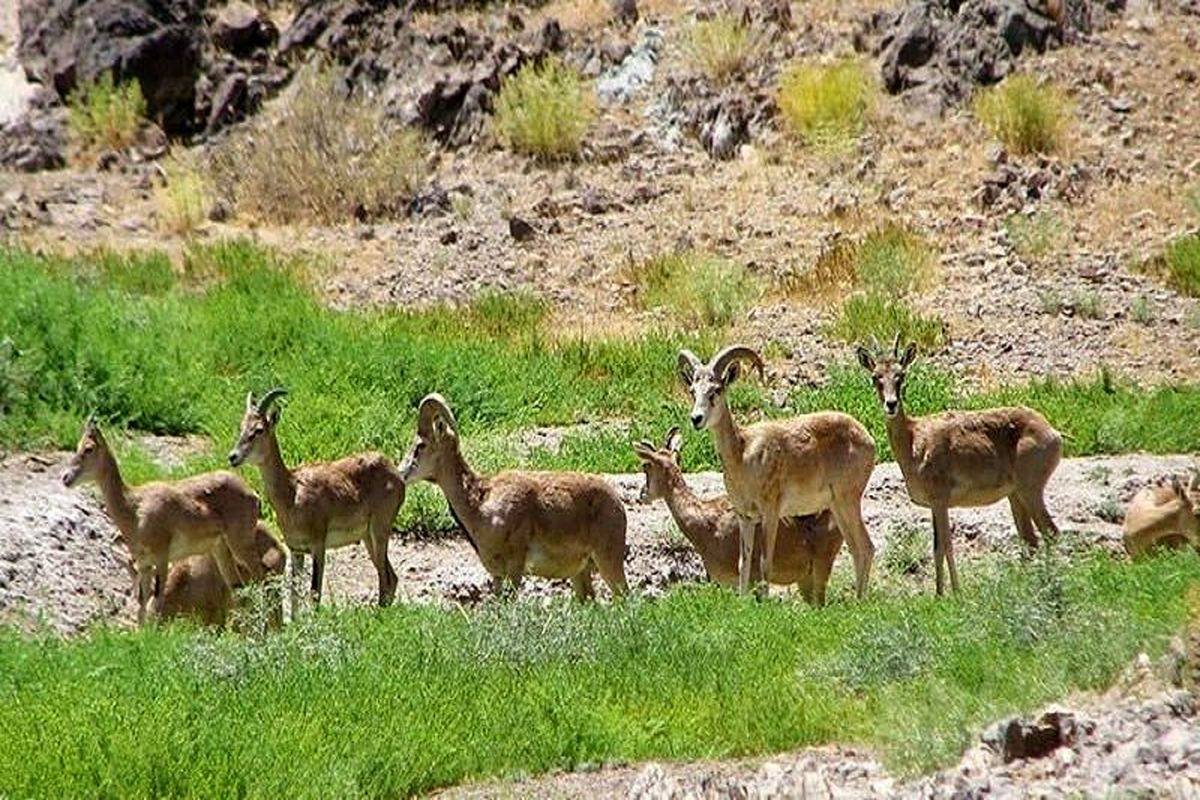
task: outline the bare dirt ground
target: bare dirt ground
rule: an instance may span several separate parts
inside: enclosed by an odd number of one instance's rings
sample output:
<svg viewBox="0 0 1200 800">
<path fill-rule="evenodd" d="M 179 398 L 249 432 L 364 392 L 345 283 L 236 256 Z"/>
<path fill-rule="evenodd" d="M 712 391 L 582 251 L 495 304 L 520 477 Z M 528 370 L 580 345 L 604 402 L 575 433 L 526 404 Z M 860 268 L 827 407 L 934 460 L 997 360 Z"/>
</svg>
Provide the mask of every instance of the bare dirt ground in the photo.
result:
<svg viewBox="0 0 1200 800">
<path fill-rule="evenodd" d="M 64 633 L 76 632 L 99 620 L 131 625 L 136 611 L 125 563 L 126 554 L 93 491 L 65 489 L 59 479 L 66 453 L 16 455 L 0 461 L 0 619 L 28 628 L 42 622 Z M 1120 549 L 1120 511 L 1132 494 L 1154 476 L 1184 472 L 1191 461 L 1187 457 L 1129 455 L 1065 460 L 1048 487 L 1047 503 L 1070 544 Z M 629 511 L 627 572 L 631 586 L 641 593 L 658 594 L 674 582 L 703 580 L 700 560 L 676 531 L 664 504 L 641 505 L 636 501 L 644 478 L 640 474 L 611 476 Z M 465 538 L 418 540 L 399 536 L 392 538 L 391 559 L 400 579 L 399 598 L 405 601 L 470 604 L 488 595 L 488 577 Z M 930 528 L 928 513 L 910 503 L 895 464 L 878 465 L 864 502 L 865 521 L 880 552 L 899 534 L 913 528 L 925 535 Z M 1015 535 L 1006 503 L 985 508 L 956 510 L 953 514 L 958 550 L 965 562 L 979 553 L 1011 549 L 1016 558 Z M 377 578 L 363 548 L 351 547 L 329 553 L 325 595 L 334 603 L 365 604 L 373 602 Z M 704 497 L 724 492 L 719 473 L 689 474 L 689 483 Z M 538 596 L 569 595 L 568 585 L 530 578 L 521 592 Z M 171 441 L 154 448 L 165 459 L 190 444 Z M 843 555 L 838 564 L 844 570 L 849 558 Z"/>
</svg>

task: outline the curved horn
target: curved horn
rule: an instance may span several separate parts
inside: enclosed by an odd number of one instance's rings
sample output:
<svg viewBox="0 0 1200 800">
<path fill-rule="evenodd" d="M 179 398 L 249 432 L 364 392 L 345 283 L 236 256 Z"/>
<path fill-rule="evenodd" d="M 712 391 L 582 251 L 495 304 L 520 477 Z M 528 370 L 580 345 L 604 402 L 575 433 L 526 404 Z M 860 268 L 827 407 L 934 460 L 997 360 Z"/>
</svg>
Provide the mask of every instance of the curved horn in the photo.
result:
<svg viewBox="0 0 1200 800">
<path fill-rule="evenodd" d="M 893 358 L 897 358 L 900 354 L 899 349 L 901 338 L 901 332 L 897 331 L 894 338 L 892 349 L 892 354 Z"/>
<path fill-rule="evenodd" d="M 719 379 L 723 376 L 728 366 L 735 361 L 745 360 L 758 370 L 761 378 L 765 373 L 765 365 L 760 355 L 752 348 L 741 345 L 733 345 L 725 348 L 715 355 L 710 363 L 710 367 L 714 374 Z"/>
<path fill-rule="evenodd" d="M 276 387 L 267 391 L 258 402 L 256 411 L 260 414 L 265 414 L 273 402 L 279 398 L 288 395 L 287 390 L 280 387 Z"/>
<path fill-rule="evenodd" d="M 681 379 L 685 384 L 690 384 L 696 370 L 703 366 L 703 362 L 695 353 L 688 349 L 681 349 L 678 355 L 677 364 L 678 373 Z"/>
<path fill-rule="evenodd" d="M 418 419 L 418 427 L 427 431 L 431 429 L 433 421 L 440 416 L 447 422 L 451 429 L 457 431 L 457 422 L 444 397 L 437 393 L 432 393 L 423 398 L 419 406 Z"/>
<path fill-rule="evenodd" d="M 255 406 L 253 398 L 253 391 L 248 391 L 246 396 L 245 403 L 245 410 L 248 412 L 252 410 Z"/>
</svg>

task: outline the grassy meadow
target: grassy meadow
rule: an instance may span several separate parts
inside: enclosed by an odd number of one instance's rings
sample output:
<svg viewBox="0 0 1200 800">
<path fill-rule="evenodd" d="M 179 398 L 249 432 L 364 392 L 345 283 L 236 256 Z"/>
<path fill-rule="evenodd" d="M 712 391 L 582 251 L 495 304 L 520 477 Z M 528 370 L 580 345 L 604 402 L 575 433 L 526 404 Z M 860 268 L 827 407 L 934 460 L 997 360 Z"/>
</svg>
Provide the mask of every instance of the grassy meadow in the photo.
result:
<svg viewBox="0 0 1200 800">
<path fill-rule="evenodd" d="M 661 600 L 632 599 L 613 605 L 523 602 L 488 604 L 469 614 L 412 604 L 386 609 L 326 609 L 264 639 L 197 633 L 179 625 L 129 632 L 100 629 L 70 640 L 0 632 L 0 797 L 397 797 L 467 780 L 645 759 L 694 759 L 771 752 L 826 742 L 857 742 L 876 748 L 890 768 L 905 776 L 953 763 L 983 725 L 1003 714 L 1028 710 L 1078 689 L 1106 688 L 1141 649 L 1158 654 L 1186 618 L 1184 588 L 1200 579 L 1200 556 L 1172 552 L 1133 565 L 1098 554 L 1067 562 L 1046 554 L 1030 562 L 994 559 L 976 564 L 962 594 L 947 600 L 905 590 L 884 570 L 867 602 L 852 602 L 846 575 L 824 611 L 787 601 L 757 602 L 714 587 L 680 587 Z"/>
</svg>

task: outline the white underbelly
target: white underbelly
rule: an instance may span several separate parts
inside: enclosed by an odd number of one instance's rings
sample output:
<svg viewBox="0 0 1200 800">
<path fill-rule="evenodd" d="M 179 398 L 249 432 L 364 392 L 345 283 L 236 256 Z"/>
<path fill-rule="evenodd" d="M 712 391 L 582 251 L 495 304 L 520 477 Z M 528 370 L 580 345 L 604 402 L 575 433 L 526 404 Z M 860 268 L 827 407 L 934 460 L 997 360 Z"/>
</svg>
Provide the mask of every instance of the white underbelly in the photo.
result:
<svg viewBox="0 0 1200 800">
<path fill-rule="evenodd" d="M 362 540 L 364 533 L 364 527 L 359 527 L 330 530 L 327 535 L 326 544 L 327 549 L 337 548 L 355 544 Z"/>
<path fill-rule="evenodd" d="M 562 579 L 574 576 L 582 569 L 587 557 L 548 552 L 545 548 L 539 546 L 535 541 L 530 544 L 526 554 L 524 569 L 526 574 L 555 579 Z"/>
<path fill-rule="evenodd" d="M 789 517 L 815 514 L 829 508 L 832 498 L 831 493 L 827 488 L 823 487 L 817 490 L 805 490 L 798 487 L 791 487 L 785 491 L 781 500 L 781 517 Z"/>
</svg>

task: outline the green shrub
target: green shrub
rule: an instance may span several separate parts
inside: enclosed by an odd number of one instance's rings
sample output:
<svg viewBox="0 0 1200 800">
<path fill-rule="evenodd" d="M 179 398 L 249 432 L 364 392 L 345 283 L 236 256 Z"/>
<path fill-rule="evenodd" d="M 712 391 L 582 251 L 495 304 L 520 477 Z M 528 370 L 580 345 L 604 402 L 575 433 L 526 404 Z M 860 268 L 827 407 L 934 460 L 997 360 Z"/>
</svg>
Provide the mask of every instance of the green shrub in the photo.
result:
<svg viewBox="0 0 1200 800">
<path fill-rule="evenodd" d="M 690 57 L 699 70 L 715 82 L 724 82 L 741 69 L 753 52 L 752 30 L 739 18 L 728 13 L 694 23 L 688 32 L 687 47 Z"/>
<path fill-rule="evenodd" d="M 595 115 L 595 104 L 591 89 L 575 71 L 556 59 L 550 58 L 537 65 L 527 65 L 503 83 L 496 101 L 494 124 L 499 138 L 512 150 L 545 160 L 556 160 L 570 158 L 578 154 L 588 129 Z"/>
<path fill-rule="evenodd" d="M 808 144 L 821 148 L 838 148 L 857 139 L 865 127 L 872 105 L 873 85 L 863 64 L 855 60 L 845 60 L 830 66 L 796 64 L 782 74 L 778 91 L 778 104 L 785 127 Z"/>
<path fill-rule="evenodd" d="M 383 216 L 401 211 L 423 179 L 426 169 L 424 140 L 411 129 L 396 129 L 386 120 L 379 102 L 345 95 L 332 72 L 306 69 L 296 76 L 293 94 L 273 112 L 258 119 L 253 129 L 235 132 L 216 149 L 210 162 L 213 184 L 240 212 L 272 222 L 289 223 L 302 221 L 330 223 Z"/>
<path fill-rule="evenodd" d="M 1030 74 L 1013 75 L 997 86 L 981 91 L 974 103 L 975 114 L 985 128 L 1009 150 L 1019 155 L 1035 153 L 1055 153 L 1064 146 L 1072 114 L 1067 98 L 1053 86 L 1040 84 Z"/>
<path fill-rule="evenodd" d="M 135 143 L 146 112 L 146 104 L 140 85 L 136 79 L 116 85 L 111 74 L 106 72 L 94 83 L 78 85 L 68 96 L 68 132 L 72 145 L 81 157 L 91 158 L 106 150 L 122 150 Z"/>
<path fill-rule="evenodd" d="M 1163 259 L 1163 266 L 1166 270 L 1168 282 L 1181 293 L 1194 297 L 1200 297 L 1200 232 L 1175 238 L 1167 247 Z"/>
<path fill-rule="evenodd" d="M 635 268 L 633 279 L 640 305 L 647 309 L 665 309 L 686 325 L 699 327 L 710 326 L 724 327 L 734 321 L 760 296 L 761 288 L 758 280 L 741 265 L 715 255 L 693 252 L 684 252 L 655 257 Z"/>
<path fill-rule="evenodd" d="M 824 333 L 829 336 L 853 344 L 877 340 L 881 342 L 889 341 L 899 332 L 903 341 L 915 342 L 923 352 L 936 350 L 946 343 L 945 324 L 939 318 L 922 314 L 916 311 L 902 298 L 890 297 L 878 292 L 862 292 L 853 294 L 846 299 L 834 321 L 825 326 Z"/>
</svg>

